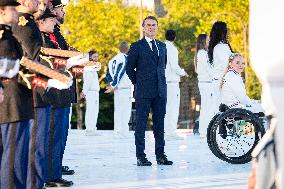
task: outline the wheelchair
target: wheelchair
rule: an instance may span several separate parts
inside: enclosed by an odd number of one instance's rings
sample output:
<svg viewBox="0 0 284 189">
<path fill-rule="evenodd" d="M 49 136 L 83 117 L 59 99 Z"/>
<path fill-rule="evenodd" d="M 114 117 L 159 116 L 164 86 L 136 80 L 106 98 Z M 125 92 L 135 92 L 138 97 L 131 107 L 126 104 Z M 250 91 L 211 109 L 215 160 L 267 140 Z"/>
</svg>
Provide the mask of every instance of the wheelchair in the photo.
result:
<svg viewBox="0 0 284 189">
<path fill-rule="evenodd" d="M 259 141 L 265 133 L 266 123 L 266 119 L 264 113 L 253 113 L 249 110 L 238 108 L 233 108 L 231 109 L 222 103 L 219 108 L 220 112 L 214 116 L 209 125 L 207 129 L 207 142 L 210 149 L 215 156 L 222 160 L 232 164 L 242 164 L 247 163 L 251 161 L 251 154 L 253 150 Z"/>
</svg>

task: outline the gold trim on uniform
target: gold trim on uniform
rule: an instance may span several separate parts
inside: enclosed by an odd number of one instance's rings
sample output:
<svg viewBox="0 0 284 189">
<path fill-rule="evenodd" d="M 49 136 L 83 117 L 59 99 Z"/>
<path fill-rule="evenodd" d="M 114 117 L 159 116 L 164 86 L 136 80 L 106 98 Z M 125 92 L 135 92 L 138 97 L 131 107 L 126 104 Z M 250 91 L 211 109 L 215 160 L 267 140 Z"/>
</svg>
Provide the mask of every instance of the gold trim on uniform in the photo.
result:
<svg viewBox="0 0 284 189">
<path fill-rule="evenodd" d="M 19 16 L 19 21 L 18 25 L 20 26 L 24 26 L 28 23 L 28 19 L 27 21 L 26 18 L 23 16 L 21 16 L 20 18 Z"/>
</svg>

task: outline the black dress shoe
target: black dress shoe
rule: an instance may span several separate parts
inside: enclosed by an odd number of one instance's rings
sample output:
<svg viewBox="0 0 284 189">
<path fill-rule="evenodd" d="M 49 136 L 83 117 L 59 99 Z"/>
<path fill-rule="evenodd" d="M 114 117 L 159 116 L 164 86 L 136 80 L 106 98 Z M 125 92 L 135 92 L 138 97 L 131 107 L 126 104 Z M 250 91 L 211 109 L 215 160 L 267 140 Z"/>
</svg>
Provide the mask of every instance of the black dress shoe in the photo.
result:
<svg viewBox="0 0 284 189">
<path fill-rule="evenodd" d="M 137 166 L 150 166 L 153 164 L 151 162 L 146 159 L 148 158 L 138 158 L 137 161 Z"/>
<path fill-rule="evenodd" d="M 46 183 L 45 186 L 48 187 L 70 187 L 74 184 L 73 183 L 72 181 L 68 181 L 61 178 L 53 181 L 51 181 Z"/>
<path fill-rule="evenodd" d="M 168 160 L 166 155 L 163 155 L 163 156 L 157 159 L 157 164 L 160 165 L 172 165 L 173 163 L 173 162 Z"/>
<path fill-rule="evenodd" d="M 73 170 L 69 169 L 69 167 L 67 166 L 62 166 L 62 175 L 72 175 L 76 172 Z"/>
</svg>

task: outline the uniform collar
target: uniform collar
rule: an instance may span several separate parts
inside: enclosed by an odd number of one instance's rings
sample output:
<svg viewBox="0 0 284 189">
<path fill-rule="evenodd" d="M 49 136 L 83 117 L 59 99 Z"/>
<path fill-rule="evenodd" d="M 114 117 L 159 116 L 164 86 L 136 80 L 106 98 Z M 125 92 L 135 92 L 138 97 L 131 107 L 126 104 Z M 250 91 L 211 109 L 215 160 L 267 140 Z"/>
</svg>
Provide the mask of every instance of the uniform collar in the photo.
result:
<svg viewBox="0 0 284 189">
<path fill-rule="evenodd" d="M 10 35 L 8 34 L 12 35 L 11 27 L 7 25 L 1 24 L 0 25 L 0 39 L 2 39 L 5 35 L 6 37 Z"/>
<path fill-rule="evenodd" d="M 0 24 L 0 30 L 11 31 L 11 26 L 3 24 Z"/>
<path fill-rule="evenodd" d="M 55 27 L 59 32 L 60 30 L 60 25 L 58 24 L 56 24 Z"/>
</svg>

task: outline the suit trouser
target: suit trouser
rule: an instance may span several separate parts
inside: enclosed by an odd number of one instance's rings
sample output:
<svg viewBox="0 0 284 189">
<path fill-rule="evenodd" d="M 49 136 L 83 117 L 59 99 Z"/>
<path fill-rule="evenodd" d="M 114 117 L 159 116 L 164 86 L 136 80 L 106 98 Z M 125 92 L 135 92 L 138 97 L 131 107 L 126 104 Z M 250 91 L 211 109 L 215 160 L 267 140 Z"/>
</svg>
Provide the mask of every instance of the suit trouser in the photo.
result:
<svg viewBox="0 0 284 189">
<path fill-rule="evenodd" d="M 1 129 L 3 150 L 1 162 L 1 186 L 0 188 L 5 189 L 26 189 L 27 170 L 28 164 L 29 142 L 29 131 L 31 123 L 31 120 L 22 120 L 24 121 L 2 124 L 0 125 Z"/>
<path fill-rule="evenodd" d="M 178 118 L 179 114 L 180 98 L 180 93 L 179 82 L 171 82 L 167 83 L 167 102 L 166 106 L 165 123 L 165 134 L 171 134 L 175 132 L 177 128 Z"/>
<path fill-rule="evenodd" d="M 212 92 L 212 82 L 199 82 L 198 85 L 200 93 L 201 99 L 201 106 L 199 120 L 199 131 L 201 135 L 206 135 L 207 133 L 207 129 L 210 122 L 214 115 L 214 111 L 212 108 L 212 99 L 213 101 Z"/>
<path fill-rule="evenodd" d="M 63 108 L 52 108 L 51 110 L 50 123 L 49 144 L 48 153 L 49 157 L 48 162 L 48 172 L 49 170 L 48 177 L 48 181 L 54 181 L 54 180 L 62 178 L 62 150 L 63 152 L 62 146 L 63 134 L 62 130 L 64 129 L 64 115 L 65 109 Z"/>
<path fill-rule="evenodd" d="M 130 119 L 131 114 L 132 100 L 131 102 L 132 97 L 131 92 L 131 88 L 126 88 L 124 89 L 118 89 L 114 91 L 114 130 L 118 132 L 118 133 L 125 134 L 129 132 L 129 128 L 128 124 Z"/>
<path fill-rule="evenodd" d="M 144 152 L 145 148 L 145 131 L 147 124 L 150 109 L 152 109 L 153 132 L 154 133 L 155 141 L 155 152 L 156 158 L 160 158 L 164 153 L 164 148 L 165 144 L 164 137 L 164 120 L 166 109 L 166 103 L 167 99 L 159 96 L 158 96 L 154 98 L 140 98 L 136 99 L 136 112 L 137 124 L 135 130 L 135 137 L 136 153 L 136 157 L 139 158 L 143 158 L 147 156 Z"/>
<path fill-rule="evenodd" d="M 30 141 L 29 145 L 30 149 L 29 158 L 28 170 L 27 183 L 27 188 L 31 189 L 35 189 L 42 188 L 47 180 L 48 172 L 48 148 L 49 132 L 50 120 L 50 116 L 51 106 L 46 106 L 48 107 L 34 108 L 35 114 L 35 118 L 33 122 L 32 126 L 30 130 Z"/>
<path fill-rule="evenodd" d="M 62 148 L 61 161 L 63 160 L 63 156 L 65 149 L 67 141 L 69 126 L 69 121 L 70 107 L 66 107 L 65 109 L 64 107 L 64 123 L 62 133 L 63 131 L 62 137 L 63 135 L 62 142 Z"/>
<path fill-rule="evenodd" d="M 99 91 L 88 91 L 86 95 L 86 108 L 85 121 L 86 129 L 91 130 L 97 130 L 96 124 L 97 126 L 97 121 L 99 110 Z"/>
</svg>

